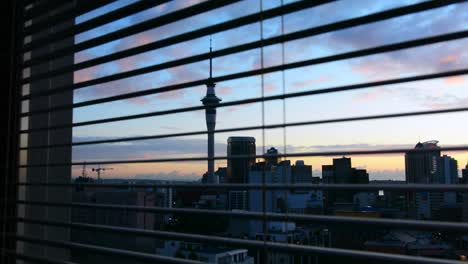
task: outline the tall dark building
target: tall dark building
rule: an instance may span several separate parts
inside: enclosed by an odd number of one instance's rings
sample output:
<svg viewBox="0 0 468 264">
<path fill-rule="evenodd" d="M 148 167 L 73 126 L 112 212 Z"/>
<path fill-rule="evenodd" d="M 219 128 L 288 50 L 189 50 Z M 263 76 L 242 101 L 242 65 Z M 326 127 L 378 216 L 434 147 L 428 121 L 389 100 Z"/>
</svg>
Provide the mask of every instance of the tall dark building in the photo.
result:
<svg viewBox="0 0 468 264">
<path fill-rule="evenodd" d="M 333 159 L 333 171 L 334 183 L 341 184 L 347 184 L 354 183 L 353 175 L 353 171 L 351 165 L 351 158 L 342 157 L 342 158 Z M 341 203 L 353 203 L 353 192 L 347 191 L 342 191 L 338 192 L 335 192 L 335 196 L 336 202 Z"/>
<path fill-rule="evenodd" d="M 322 182 L 328 184 L 334 183 L 333 178 L 333 165 L 322 165 Z"/>
<path fill-rule="evenodd" d="M 335 183 L 349 183 L 353 182 L 352 177 L 351 158 L 341 157 L 343 158 L 339 158 L 333 159 L 333 176 L 334 174 Z"/>
<path fill-rule="evenodd" d="M 298 160 L 295 162 L 295 166 L 292 166 L 291 169 L 292 179 L 292 183 L 312 183 L 313 178 L 312 177 L 312 166 L 310 165 L 305 165 L 304 161 L 302 160 Z"/>
<path fill-rule="evenodd" d="M 274 166 L 278 165 L 280 158 L 279 160 L 278 153 L 279 153 L 277 149 L 273 147 L 269 148 L 265 154 L 268 156 L 265 159 L 266 164 L 267 168 L 271 168 L 269 167 Z"/>
<path fill-rule="evenodd" d="M 461 183 L 468 184 L 468 162 L 463 170 L 462 168 L 462 176 Z"/>
<path fill-rule="evenodd" d="M 419 142 L 416 144 L 414 150 L 408 151 L 405 155 L 405 160 L 406 182 L 409 183 L 435 183 L 439 182 L 439 166 L 438 166 L 440 154 L 440 147 L 437 146 L 438 141 L 429 141 L 423 143 Z M 427 150 L 422 152 L 421 150 Z"/>
<path fill-rule="evenodd" d="M 356 184 L 369 184 L 369 175 L 365 169 L 356 169 L 354 168 L 352 169 L 353 173 L 353 180 L 354 180 Z"/>
<path fill-rule="evenodd" d="M 428 141 L 423 143 L 419 142 L 415 145 L 414 149 L 405 153 L 405 159 L 406 183 L 423 183 L 427 184 L 432 183 L 442 183 L 440 169 L 440 147 L 437 145 L 438 141 Z M 417 193 L 408 193 L 408 213 L 411 218 L 428 219 L 432 217 L 436 208 L 440 207 L 442 200 L 442 194 L 438 193 L 419 192 Z"/>
<path fill-rule="evenodd" d="M 228 137 L 227 155 L 228 159 L 227 162 L 227 178 L 226 182 L 233 183 L 248 183 L 248 174 L 250 169 L 255 163 L 256 147 L 255 142 L 255 138 L 251 137 Z M 245 158 L 235 158 L 236 155 L 247 156 L 252 156 Z"/>
<path fill-rule="evenodd" d="M 322 182 L 325 184 L 332 184 L 334 183 L 333 170 L 333 165 L 322 165 Z M 324 206 L 327 208 L 332 207 L 334 203 L 335 199 L 335 192 L 326 190 L 324 192 Z"/>
<path fill-rule="evenodd" d="M 369 175 L 365 169 L 360 169 L 352 168 L 351 163 L 351 158 L 341 157 L 343 158 L 339 158 L 333 159 L 333 165 L 322 165 L 322 173 L 323 183 L 333 184 L 331 183 L 340 184 L 369 184 Z M 346 204 L 353 204 L 353 195 L 357 192 L 353 191 L 325 191 L 325 202 L 327 206 L 332 207 L 337 203 Z"/>
</svg>

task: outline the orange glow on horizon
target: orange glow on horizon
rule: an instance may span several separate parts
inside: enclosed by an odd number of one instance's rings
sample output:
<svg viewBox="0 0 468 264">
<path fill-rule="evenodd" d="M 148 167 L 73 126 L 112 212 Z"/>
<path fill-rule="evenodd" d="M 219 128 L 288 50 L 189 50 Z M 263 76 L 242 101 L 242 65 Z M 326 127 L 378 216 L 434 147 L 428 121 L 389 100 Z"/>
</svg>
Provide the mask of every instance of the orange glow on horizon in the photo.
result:
<svg viewBox="0 0 468 264">
<path fill-rule="evenodd" d="M 199 180 L 206 171 L 206 164 L 203 162 L 169 162 L 163 163 L 122 164 L 108 165 L 101 167 L 111 167 L 115 169 L 100 174 L 103 179 L 110 178 L 148 178 L 166 180 L 171 180 L 167 177 L 175 177 L 174 180 L 186 179 Z M 369 173 L 372 180 L 373 172 L 378 172 L 385 175 L 385 172 L 401 173 L 404 177 L 405 162 L 404 164 L 404 155 L 395 155 L 356 156 L 351 156 L 352 167 L 366 169 Z M 321 171 L 322 165 L 331 165 L 333 162 L 333 158 L 340 158 L 338 157 L 297 157 L 290 160 L 293 165 L 296 160 L 304 160 L 306 165 L 311 165 L 314 172 L 313 176 L 322 176 L 316 171 Z M 468 152 L 456 152 L 452 153 L 442 153 L 450 156 L 454 158 L 458 161 L 458 165 L 459 171 L 464 168 L 468 160 Z M 72 172 L 73 177 L 81 175 L 82 167 L 78 166 L 74 166 Z M 88 176 L 96 177 L 96 174 L 91 171 L 92 166 L 90 164 L 87 168 Z M 215 167 L 226 167 L 226 161 L 217 161 Z"/>
</svg>

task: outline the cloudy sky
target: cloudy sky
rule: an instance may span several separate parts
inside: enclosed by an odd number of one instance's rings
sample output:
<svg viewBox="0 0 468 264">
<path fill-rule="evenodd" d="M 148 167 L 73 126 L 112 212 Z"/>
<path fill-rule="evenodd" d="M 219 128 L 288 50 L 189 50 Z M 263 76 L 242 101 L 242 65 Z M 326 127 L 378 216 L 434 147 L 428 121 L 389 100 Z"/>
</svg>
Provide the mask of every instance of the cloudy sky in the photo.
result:
<svg viewBox="0 0 468 264">
<path fill-rule="evenodd" d="M 466 144 L 467 114 L 462 112 L 448 114 L 292 127 L 265 131 L 264 138 L 261 130 L 216 134 L 216 156 L 226 156 L 226 140 L 230 136 L 254 136 L 257 141 L 257 154 L 261 154 L 264 148 L 273 146 L 284 152 L 330 151 L 406 147 L 412 147 L 419 140 L 439 140 L 441 146 Z M 254 69 L 322 57 L 392 43 L 464 30 L 468 27 L 468 3 L 464 3 L 316 36 L 284 43 L 284 58 L 281 45 L 266 46 L 263 50 L 263 64 L 260 48 L 213 59 L 215 77 Z M 296 98 L 265 102 L 265 124 L 274 124 L 393 113 L 462 107 L 468 106 L 468 76 L 453 77 Z M 278 94 L 312 90 L 336 86 L 460 69 L 465 69 L 468 63 L 467 38 L 387 53 L 293 69 L 264 75 L 263 90 L 266 96 Z M 206 155 L 206 135 L 73 147 L 73 161 L 148 159 L 167 157 L 197 157 Z M 267 20 L 263 23 L 263 38 L 269 38 L 288 33 L 422 1 L 410 0 L 343 0 L 290 14 L 280 17 Z M 152 42 L 260 11 L 259 0 L 246 0 L 161 27 L 127 37 L 75 54 L 76 63 Z M 198 131 L 206 129 L 203 110 L 74 128 L 74 141 L 84 141 L 98 139 Z M 203 85 L 179 90 L 74 109 L 74 122 L 84 121 L 200 105 L 206 89 Z M 208 76 L 208 61 L 204 61 L 76 90 L 74 100 L 79 102 L 121 94 L 203 79 Z M 209 37 L 203 37 L 166 48 L 155 50 L 75 72 L 75 83 L 207 52 L 209 47 Z M 108 177 L 138 177 L 197 179 L 206 169 L 205 162 L 114 165 L 115 170 L 106 173 Z M 77 35 L 76 43 L 201 2 L 192 0 L 176 0 Z M 404 179 L 404 155 L 353 156 L 353 166 L 367 168 L 374 179 Z M 218 108 L 216 129 L 262 125 L 262 103 Z M 216 87 L 217 95 L 225 102 L 262 96 L 262 78 L 256 76 L 218 83 Z M 213 49 L 217 50 L 258 40 L 261 36 L 260 22 L 213 35 Z M 136 1 L 121 0 L 77 18 L 77 23 Z M 315 176 L 320 176 L 321 165 L 331 163 L 332 157 L 305 158 L 306 163 L 313 165 Z M 468 153 L 448 153 L 459 161 L 459 167 L 464 167 L 468 159 Z M 263 0 L 263 10 L 281 5 L 281 0 Z M 80 174 L 80 168 L 74 168 L 74 175 Z M 226 161 L 218 161 L 217 166 L 224 166 Z"/>
</svg>

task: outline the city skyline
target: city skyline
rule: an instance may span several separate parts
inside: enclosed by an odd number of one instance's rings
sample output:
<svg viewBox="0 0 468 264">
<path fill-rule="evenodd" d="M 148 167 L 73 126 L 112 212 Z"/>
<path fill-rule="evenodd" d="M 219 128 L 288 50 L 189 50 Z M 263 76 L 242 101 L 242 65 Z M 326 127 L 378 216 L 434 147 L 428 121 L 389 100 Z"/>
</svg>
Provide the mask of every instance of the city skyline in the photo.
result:
<svg viewBox="0 0 468 264">
<path fill-rule="evenodd" d="M 467 105 L 466 77 L 460 76 L 359 90 L 286 100 L 286 116 L 283 117 L 282 100 L 265 102 L 266 124 L 312 120 L 332 119 L 338 117 L 429 110 Z M 412 147 L 419 137 L 423 140 L 436 139 L 447 146 L 463 143 L 466 113 L 454 113 L 447 115 L 437 115 L 295 127 L 286 128 L 286 152 L 387 148 L 402 146 Z M 414 75 L 463 68 L 467 65 L 466 39 L 441 44 L 435 44 L 413 49 L 289 70 L 285 72 L 285 89 L 287 93 Z M 338 53 L 441 33 L 466 29 L 466 13 L 460 11 L 468 4 L 464 3 L 403 17 L 286 43 L 285 47 L 285 63 Z M 91 126 L 77 127 L 73 131 L 75 141 L 103 138 L 163 134 L 205 130 L 204 111 L 185 113 Z M 77 162 L 99 160 L 94 153 L 113 159 L 146 159 L 162 157 L 205 156 L 206 152 L 201 151 L 206 135 L 179 138 L 159 139 L 154 148 L 148 147 L 153 141 L 83 147 L 73 147 L 73 160 Z M 95 111 L 100 112 L 102 118 L 198 105 L 206 87 L 199 86 L 191 88 L 94 106 L 74 109 L 74 122 L 93 120 Z M 188 65 L 77 90 L 74 97 L 77 102 L 128 92 L 206 78 L 208 61 Z M 78 62 L 156 40 L 160 34 L 170 35 L 211 24 L 214 16 L 223 20 L 257 11 L 260 7 L 240 2 L 220 11 L 210 11 L 210 15 L 192 18 L 192 29 L 186 26 L 178 28 L 176 24 L 149 31 L 76 54 L 75 61 Z M 111 74 L 205 52 L 209 38 L 204 37 L 192 41 L 75 72 L 75 83 Z M 421 1 L 363 1 L 353 5 L 343 2 L 322 5 L 306 12 L 317 14 L 304 22 L 300 18 L 307 13 L 303 11 L 284 17 L 284 33 Z M 404 158 L 400 155 L 354 156 L 355 166 L 367 168 L 371 175 L 392 175 L 391 177 L 403 177 Z M 234 126 L 231 122 L 217 122 L 217 129 L 261 124 L 261 103 L 218 108 L 218 120 L 238 120 Z M 225 102 L 261 96 L 261 77 L 251 77 L 218 83 L 217 92 Z M 260 49 L 214 59 L 214 77 L 260 67 Z M 254 136 L 257 140 L 257 146 L 276 147 L 283 153 L 283 133 L 281 129 L 266 130 L 266 139 L 261 138 L 261 131 L 247 131 L 240 133 L 216 133 L 215 156 L 224 156 L 224 144 L 229 136 Z M 115 30 L 128 24 L 145 20 L 156 12 L 168 12 L 194 3 L 182 1 L 159 6 L 157 10 L 149 10 L 77 36 L 76 43 L 109 29 Z M 215 50 L 258 39 L 259 23 L 212 36 Z M 174 174 L 173 163 L 159 164 L 118 165 L 113 174 L 127 177 L 145 174 Z M 264 95 L 282 94 L 283 90 L 281 72 L 264 75 Z M 264 67 L 282 63 L 280 44 L 264 48 Z M 204 163 L 178 163 L 177 176 L 203 175 Z M 275 19 L 264 23 L 265 39 L 281 32 L 280 19 Z M 316 170 L 331 157 L 302 158 Z M 448 153 L 462 164 L 468 159 L 468 152 Z M 265 1 L 264 10 L 278 5 L 278 1 Z M 104 7 L 100 12 L 107 12 L 111 7 Z M 430 21 L 422 25 L 413 21 Z M 392 137 L 386 137 L 387 132 L 392 130 Z M 414 28 L 409 29 L 405 24 L 412 24 Z M 387 32 L 380 28 L 392 29 Z M 350 9 L 354 12 L 342 12 Z"/>
<path fill-rule="evenodd" d="M 312 165 L 313 177 L 323 177 L 321 168 L 336 158 L 347 157 L 352 158 L 352 166 L 358 169 L 366 169 L 369 173 L 370 180 L 394 180 L 398 181 L 405 180 L 405 153 L 398 153 L 396 154 L 381 154 L 377 156 L 369 156 L 353 155 L 313 157 L 294 157 L 280 158 L 283 160 L 290 160 L 293 164 L 299 160 L 304 161 L 305 164 Z M 111 172 L 111 174 L 107 173 L 104 177 L 111 178 L 117 178 L 163 180 L 170 180 L 197 181 L 201 179 L 203 174 L 207 173 L 206 167 L 207 161 L 191 162 L 183 162 L 177 161 L 177 168 L 186 166 L 191 169 L 191 174 L 181 174 L 179 170 L 174 170 L 163 173 L 155 173 L 152 166 L 147 167 L 149 173 L 133 174 L 131 171 L 134 166 L 143 166 L 146 164 L 125 164 L 127 165 L 112 164 L 112 167 L 117 167 L 120 171 L 123 167 L 125 171 L 129 169 L 128 176 L 115 174 Z M 403 164 L 403 168 L 399 169 L 380 171 L 376 171 L 371 166 L 361 165 L 362 162 L 366 162 L 374 160 L 380 162 L 384 159 L 391 161 L 395 160 L 395 156 L 399 158 Z M 457 173 L 460 178 L 462 175 L 462 170 L 468 162 L 464 163 L 455 158 L 457 152 L 453 152 L 454 156 L 443 152 L 443 154 L 452 157 L 458 161 L 458 168 Z M 215 164 L 214 170 L 227 167 L 227 160 L 215 160 Z M 83 167 L 81 166 L 73 166 L 73 177 L 81 176 Z M 261 155 L 262 146 L 256 146 L 257 155 Z M 405 148 L 412 150 L 415 144 L 412 146 L 397 146 L 401 149 Z M 175 162 L 168 162 L 166 166 L 170 166 Z M 432 141 L 419 141 L 418 143 L 433 142 Z M 226 157 L 230 155 L 226 153 L 220 156 Z M 262 161 L 263 159 L 257 157 L 257 161 Z M 270 146 L 279 150 L 281 148 Z M 353 149 L 355 150 L 363 150 L 362 149 Z M 279 151 L 280 155 L 283 152 Z M 198 172 L 195 168 L 199 169 Z"/>
</svg>

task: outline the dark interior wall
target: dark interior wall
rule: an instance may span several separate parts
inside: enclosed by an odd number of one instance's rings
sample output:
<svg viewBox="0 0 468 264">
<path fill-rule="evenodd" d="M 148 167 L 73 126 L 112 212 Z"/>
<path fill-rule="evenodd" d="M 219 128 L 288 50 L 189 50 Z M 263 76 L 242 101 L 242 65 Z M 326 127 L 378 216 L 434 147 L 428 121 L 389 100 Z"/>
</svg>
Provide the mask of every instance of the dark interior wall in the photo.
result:
<svg viewBox="0 0 468 264">
<path fill-rule="evenodd" d="M 2 23 L 0 23 L 3 36 L 0 42 L 0 54 L 2 66 L 0 72 L 1 88 L 0 103 L 1 123 L 0 127 L 1 131 L 0 156 L 1 165 L 0 190 L 0 214 L 2 219 L 16 214 L 15 205 L 6 202 L 16 197 L 16 189 L 11 187 L 13 182 L 16 177 L 16 171 L 15 167 L 17 159 L 16 151 L 17 143 L 16 129 L 17 127 L 17 112 L 19 105 L 15 102 L 16 92 L 14 82 L 17 72 L 15 52 L 16 38 L 21 37 L 16 31 L 17 23 L 16 6 L 20 5 L 22 1 L 16 0 L 5 0 L 0 2 L 0 8 Z M 15 224 L 10 222 L 2 221 L 1 224 L 0 247 L 14 249 L 15 245 L 14 241 L 6 239 L 3 234 L 7 232 L 12 233 L 15 231 Z M 1 256 L 0 263 L 13 263 L 13 259 L 9 259 L 5 256 Z"/>
<path fill-rule="evenodd" d="M 16 209 L 15 201 L 20 194 L 23 199 L 25 196 L 18 192 L 15 183 L 20 175 L 17 168 L 19 156 L 19 137 L 18 133 L 19 125 L 19 116 L 21 104 L 19 100 L 20 92 L 20 87 L 19 83 L 21 70 L 21 56 L 18 52 L 24 37 L 21 30 L 23 25 L 22 12 L 23 0 L 2 0 L 0 4 L 2 23 L 1 23 L 3 35 L 0 44 L 0 55 L 3 66 L 0 72 L 2 84 L 1 88 L 0 105 L 2 115 L 0 153 L 1 166 L 2 170 L 0 184 L 0 208 L 1 220 L 8 216 L 16 216 L 22 211 Z M 30 129 L 32 123 L 42 126 L 47 126 L 62 123 L 70 123 L 72 119 L 72 111 L 63 111 L 47 115 L 47 117 L 39 116 L 31 118 L 28 121 Z M 59 182 L 63 180 L 69 182 L 70 166 L 51 170 L 45 175 L 31 171 L 26 177 L 22 176 L 22 181 L 35 177 L 44 177 L 48 180 Z M 73 74 L 71 73 L 29 85 L 31 90 L 50 89 L 61 85 L 73 83 Z M 71 129 L 56 131 L 47 136 L 48 140 L 45 144 L 66 143 L 71 142 Z M 73 102 L 73 93 L 71 92 L 49 97 L 45 100 L 47 104 L 41 107 L 49 107 L 60 104 Z M 71 148 L 54 150 L 46 155 L 57 162 L 71 162 Z M 37 197 L 48 197 L 54 200 L 59 195 L 63 199 L 64 190 L 40 190 L 40 193 L 33 193 L 25 195 L 35 201 Z M 67 56 L 47 63 L 47 67 L 39 67 L 43 70 L 49 70 L 73 63 L 73 56 Z M 68 213 L 56 210 L 41 210 L 41 214 L 33 216 L 40 216 L 44 218 L 63 219 L 68 219 Z M 67 231 L 47 229 L 42 230 L 41 238 L 67 238 Z M 1 230 L 0 234 L 11 233 L 23 230 L 13 222 L 0 221 Z M 0 247 L 14 249 L 18 247 L 13 240 L 7 240 L 4 235 L 0 235 Z M 73 44 L 73 38 L 68 38 L 55 45 L 47 45 L 46 49 Z M 39 105 L 42 99 L 30 101 L 30 107 Z M 73 19 L 56 26 L 69 26 L 74 24 Z M 39 144 L 34 138 L 29 135 L 29 143 Z M 1 256 L 0 263 L 9 263 L 5 256 Z M 31 74 L 37 73 L 40 69 L 32 67 Z M 27 234 L 34 235 L 31 231 L 26 228 Z M 33 49 L 32 56 L 39 53 Z M 69 2 L 74 5 L 74 0 Z M 27 162 L 31 161 L 28 156 Z M 43 123 L 45 119 L 49 121 Z M 57 254 L 53 251 L 52 255 Z"/>
<path fill-rule="evenodd" d="M 19 172 L 19 181 L 49 183 L 71 183 L 71 168 L 68 166 L 40 167 L 28 168 L 24 171 Z M 56 202 L 71 202 L 71 191 L 68 187 L 57 188 L 33 186 L 35 187 L 22 188 L 18 194 L 19 198 L 31 201 Z M 26 164 L 71 163 L 71 146 L 56 148 L 43 148 L 26 151 Z M 68 144 L 72 142 L 72 128 L 40 131 L 28 133 L 27 144 L 31 146 L 59 144 Z M 72 123 L 73 115 L 72 108 L 53 112 L 28 116 L 27 121 L 29 129 L 41 128 L 58 125 L 67 125 Z M 70 221 L 70 208 L 41 207 L 26 205 L 23 213 L 19 208 L 18 215 L 31 219 L 37 219 L 63 221 Z M 70 241 L 69 228 L 24 224 L 24 230 L 18 227 L 18 232 L 23 231 L 24 235 L 44 239 Z M 33 97 L 29 100 L 29 107 L 31 111 L 50 108 L 60 105 L 69 105 L 73 103 L 73 90 L 45 96 Z M 30 93 L 35 93 L 51 90 L 60 87 L 73 85 L 73 71 L 60 75 L 34 81 L 29 84 Z M 69 260 L 69 251 L 40 245 L 25 244 L 24 251 L 27 255 L 41 256 L 54 259 Z M 65 56 L 34 65 L 30 69 L 31 76 L 37 75 L 72 65 L 74 61 L 73 53 Z M 61 40 L 32 49 L 31 59 L 74 45 L 74 37 L 67 37 Z M 56 24 L 31 35 L 31 43 L 63 29 L 71 28 L 74 24 L 74 18 Z M 40 15 L 46 18 L 65 11 L 75 4 L 70 0 L 67 4 Z M 32 26 L 40 19 L 32 18 Z"/>
</svg>

